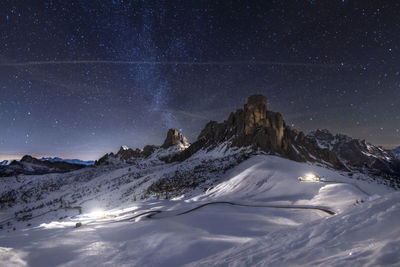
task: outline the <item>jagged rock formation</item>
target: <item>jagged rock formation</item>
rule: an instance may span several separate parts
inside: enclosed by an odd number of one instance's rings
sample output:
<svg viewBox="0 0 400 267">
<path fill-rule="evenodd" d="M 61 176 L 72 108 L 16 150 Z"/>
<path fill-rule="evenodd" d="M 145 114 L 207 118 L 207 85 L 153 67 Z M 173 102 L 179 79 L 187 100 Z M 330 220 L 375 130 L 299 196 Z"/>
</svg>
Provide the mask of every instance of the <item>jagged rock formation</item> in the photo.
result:
<svg viewBox="0 0 400 267">
<path fill-rule="evenodd" d="M 153 155 L 156 151 L 160 152 L 159 158 L 167 158 L 172 155 L 185 149 L 190 145 L 185 137 L 179 130 L 175 129 L 169 129 L 165 140 L 162 146 L 146 145 L 142 150 L 137 148 L 134 150 L 123 145 L 116 154 L 112 153 L 108 153 L 95 162 L 95 165 L 108 165 L 113 162 L 116 163 L 129 163 L 133 164 L 139 159 L 144 159 L 149 157 Z M 166 150 L 169 151 L 171 155 L 163 155 L 166 153 L 161 153 Z"/>
<path fill-rule="evenodd" d="M 172 160 L 184 160 L 196 152 L 201 149 L 209 149 L 223 142 L 230 142 L 231 146 L 243 147 L 250 146 L 256 149 L 260 149 L 266 152 L 276 154 L 297 161 L 315 161 L 323 163 L 327 163 L 336 168 L 344 168 L 344 167 L 334 153 L 327 149 L 320 148 L 315 140 L 306 136 L 302 133 L 286 125 L 280 113 L 267 110 L 267 101 L 265 96 L 261 95 L 253 95 L 249 97 L 243 109 L 239 109 L 235 112 L 232 112 L 227 120 L 221 123 L 210 121 L 201 132 L 197 140 L 189 148 L 173 158 Z"/>
<path fill-rule="evenodd" d="M 395 175 L 400 173 L 400 161 L 389 152 L 381 148 L 368 143 L 364 140 L 354 139 L 348 136 L 341 134 L 333 135 L 327 129 L 313 131 L 307 137 L 315 139 L 320 147 L 326 148 L 335 153 L 344 164 L 350 169 L 354 169 L 358 170 L 365 169 L 380 175 L 384 174 Z"/>
<path fill-rule="evenodd" d="M 162 146 L 161 147 L 165 149 L 175 145 L 181 145 L 188 148 L 189 144 L 186 138 L 179 130 L 175 129 L 169 129 L 167 135 L 167 136 Z"/>
</svg>

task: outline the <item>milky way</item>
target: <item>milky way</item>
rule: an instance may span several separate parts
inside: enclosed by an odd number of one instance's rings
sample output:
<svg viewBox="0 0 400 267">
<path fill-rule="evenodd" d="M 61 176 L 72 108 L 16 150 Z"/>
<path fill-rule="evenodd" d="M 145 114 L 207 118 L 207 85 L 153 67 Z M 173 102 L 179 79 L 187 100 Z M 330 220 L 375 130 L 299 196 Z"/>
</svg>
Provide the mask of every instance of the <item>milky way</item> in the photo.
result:
<svg viewBox="0 0 400 267">
<path fill-rule="evenodd" d="M 4 1 L 0 5 L 0 159 L 19 157 L 23 155 L 73 157 L 96 159 L 104 153 L 117 150 L 121 146 L 142 147 L 147 144 L 161 144 L 168 128 L 179 128 L 192 142 L 209 120 L 223 120 L 233 111 L 243 105 L 248 95 L 260 92 L 268 97 L 268 108 L 282 113 L 288 124 L 306 132 L 318 128 L 325 128 L 392 148 L 400 143 L 400 4 L 396 1 L 209 1 L 164 1 L 159 3 L 144 1 Z"/>
</svg>

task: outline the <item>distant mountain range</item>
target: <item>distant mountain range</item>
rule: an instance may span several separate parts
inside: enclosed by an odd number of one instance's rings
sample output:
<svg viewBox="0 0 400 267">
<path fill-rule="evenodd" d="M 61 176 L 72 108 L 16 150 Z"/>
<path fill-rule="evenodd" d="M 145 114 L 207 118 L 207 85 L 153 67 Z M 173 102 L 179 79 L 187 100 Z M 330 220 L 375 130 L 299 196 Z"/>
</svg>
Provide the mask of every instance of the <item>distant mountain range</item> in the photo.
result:
<svg viewBox="0 0 400 267">
<path fill-rule="evenodd" d="M 78 159 L 64 159 L 57 157 L 43 157 L 39 159 L 40 161 L 57 162 L 66 162 L 72 164 L 77 164 L 91 166 L 89 165 L 94 165 L 95 161 L 85 161 Z M 5 166 L 10 164 L 14 161 L 12 160 L 4 160 L 0 162 L 0 166 Z"/>
<path fill-rule="evenodd" d="M 86 166 L 93 165 L 94 165 L 95 161 L 91 160 L 92 161 L 85 161 L 78 159 L 64 159 L 57 157 L 44 157 L 40 158 L 41 161 L 58 162 L 65 162 L 73 164 L 88 165 Z"/>
<path fill-rule="evenodd" d="M 52 173 L 60 173 L 67 172 L 87 167 L 95 163 L 92 161 L 84 161 L 75 159 L 71 160 L 68 159 L 66 160 L 59 158 L 44 158 L 38 159 L 28 155 L 24 155 L 20 160 L 7 161 L 9 160 L 2 161 L 0 165 L 0 177 L 19 175 L 19 174 L 32 175 Z"/>
<path fill-rule="evenodd" d="M 13 161 L 11 160 L 4 160 L 0 162 L 0 166 L 3 166 L 8 165 Z"/>
</svg>

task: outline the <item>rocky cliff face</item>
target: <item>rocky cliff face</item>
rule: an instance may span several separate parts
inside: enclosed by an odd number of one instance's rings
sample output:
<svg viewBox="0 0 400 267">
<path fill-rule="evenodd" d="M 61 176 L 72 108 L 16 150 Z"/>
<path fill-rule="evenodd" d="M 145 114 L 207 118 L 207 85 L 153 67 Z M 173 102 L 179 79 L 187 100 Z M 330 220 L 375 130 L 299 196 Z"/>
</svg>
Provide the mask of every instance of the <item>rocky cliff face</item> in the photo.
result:
<svg viewBox="0 0 400 267">
<path fill-rule="evenodd" d="M 253 95 L 248 98 L 248 102 L 244 105 L 243 109 L 239 109 L 235 112 L 231 113 L 228 119 L 222 123 L 218 123 L 214 121 L 209 122 L 201 132 L 196 142 L 192 144 L 189 148 L 173 159 L 176 160 L 183 160 L 189 157 L 197 151 L 201 149 L 209 149 L 223 142 L 229 142 L 231 146 L 244 147 L 250 146 L 254 148 L 270 153 L 280 155 L 287 158 L 298 161 L 314 161 L 331 164 L 334 168 L 344 168 L 336 155 L 327 149 L 320 148 L 314 140 L 305 136 L 303 133 L 286 126 L 282 116 L 280 113 L 267 110 L 267 100 L 265 96 L 261 95 Z"/>
<path fill-rule="evenodd" d="M 267 98 L 262 95 L 251 95 L 244 107 L 231 113 L 227 119 L 220 123 L 211 120 L 201 132 L 195 142 L 189 146 L 185 137 L 177 129 L 170 129 L 164 142 L 161 147 L 147 146 L 142 150 L 122 149 L 116 154 L 108 154 L 97 163 L 107 162 L 111 159 L 120 159 L 128 163 L 138 158 L 145 158 L 158 154 L 157 158 L 167 162 L 184 161 L 200 150 L 210 150 L 224 143 L 228 147 L 246 147 L 251 148 L 255 151 L 262 151 L 297 161 L 317 162 L 337 169 L 348 170 L 354 170 L 398 177 L 400 173 L 400 164 L 393 154 L 359 140 L 342 135 L 332 135 L 328 130 L 319 130 L 306 135 L 302 132 L 286 125 L 281 114 L 267 109 Z M 168 153 L 160 154 L 161 150 L 168 151 Z"/>
<path fill-rule="evenodd" d="M 175 146 L 177 145 L 183 148 L 187 148 L 190 144 L 188 142 L 186 138 L 179 130 L 175 129 L 169 129 L 168 133 L 167 131 L 167 136 L 162 146 L 161 147 L 165 149 L 171 147 L 171 146 Z"/>
</svg>

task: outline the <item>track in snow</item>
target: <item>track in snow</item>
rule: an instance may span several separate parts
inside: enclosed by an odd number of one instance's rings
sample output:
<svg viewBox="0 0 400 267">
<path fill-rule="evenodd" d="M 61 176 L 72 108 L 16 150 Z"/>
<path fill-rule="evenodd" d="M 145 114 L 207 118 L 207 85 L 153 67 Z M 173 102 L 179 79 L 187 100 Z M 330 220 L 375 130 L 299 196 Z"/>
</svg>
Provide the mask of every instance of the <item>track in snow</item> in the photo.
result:
<svg viewBox="0 0 400 267">
<path fill-rule="evenodd" d="M 161 219 L 175 216 L 179 216 L 194 212 L 195 211 L 210 205 L 218 205 L 222 204 L 235 206 L 248 207 L 264 208 L 287 209 L 295 209 L 314 210 L 321 211 L 326 213 L 330 215 L 334 215 L 337 214 L 328 207 L 318 206 L 296 205 L 273 205 L 251 204 L 238 203 L 227 201 L 216 201 L 214 202 L 210 202 L 202 204 L 191 209 L 168 216 L 159 218 L 154 218 L 155 215 L 168 212 L 161 210 L 152 210 L 141 213 L 125 219 L 108 222 L 97 222 L 95 221 L 86 223 L 83 225 L 97 225 L 111 223 L 115 223 L 127 221 L 131 221 L 137 218 L 144 216 L 150 219 Z"/>
</svg>

